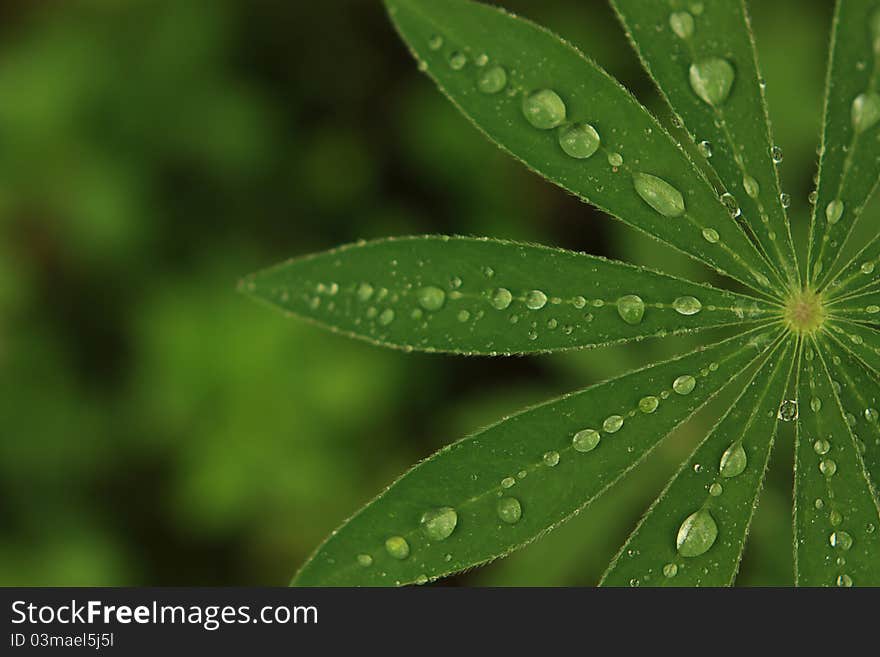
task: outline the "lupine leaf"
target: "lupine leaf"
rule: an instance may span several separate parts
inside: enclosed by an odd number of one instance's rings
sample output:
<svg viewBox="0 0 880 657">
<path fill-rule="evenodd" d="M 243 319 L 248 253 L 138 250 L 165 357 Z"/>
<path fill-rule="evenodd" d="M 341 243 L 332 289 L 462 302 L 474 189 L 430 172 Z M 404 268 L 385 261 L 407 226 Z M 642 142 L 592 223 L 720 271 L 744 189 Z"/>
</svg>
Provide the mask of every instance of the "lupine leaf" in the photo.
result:
<svg viewBox="0 0 880 657">
<path fill-rule="evenodd" d="M 811 224 L 808 280 L 820 287 L 832 275 L 843 244 L 849 235 L 855 222 L 875 188 L 880 174 L 880 148 L 878 144 L 880 122 L 880 9 L 873 3 L 850 0 L 838 1 L 832 29 L 832 41 L 826 90 L 824 128 L 822 140 L 817 197 Z"/>
<path fill-rule="evenodd" d="M 806 348 L 801 365 L 799 385 L 800 412 L 797 427 L 795 479 L 795 582 L 802 586 L 868 586 L 880 584 L 880 540 L 878 508 L 870 487 L 856 443 L 835 389 L 842 384 L 831 377 L 828 371 L 824 344 L 812 340 Z"/>
<path fill-rule="evenodd" d="M 549 530 L 594 499 L 643 458 L 660 440 L 735 378 L 781 334 L 777 324 L 771 324 L 664 363 L 657 364 L 518 413 L 437 452 L 413 468 L 329 537 L 292 581 L 296 585 L 391 585 L 423 582 L 457 572 L 505 555 Z"/>
<path fill-rule="evenodd" d="M 778 281 L 776 274 L 736 222 L 732 221 L 702 173 L 663 128 L 619 83 L 570 45 L 544 29 L 501 10 L 467 0 L 386 0 L 392 20 L 423 68 L 467 117 L 496 143 L 548 179 L 608 213 L 755 288 L 772 291 L 770 280 Z"/>
<path fill-rule="evenodd" d="M 850 261 L 827 287 L 826 294 L 830 300 L 843 299 L 865 291 L 876 290 L 880 283 L 880 234 L 861 249 Z"/>
<path fill-rule="evenodd" d="M 612 0 L 616 9 L 645 67 L 718 176 L 723 187 L 719 192 L 732 213 L 745 223 L 774 265 L 794 284 L 798 281 L 796 258 L 787 218 L 781 202 L 778 174 L 771 153 L 775 152 L 757 62 L 753 36 L 745 4 L 736 0 L 706 0 L 696 12 L 688 2 L 657 2 L 653 0 Z"/>
<path fill-rule="evenodd" d="M 521 353 L 588 347 L 698 330 L 714 326 L 750 322 L 779 315 L 779 308 L 749 297 L 690 282 L 623 263 L 557 249 L 496 240 L 431 236 L 391 239 L 359 244 L 293 260 L 245 279 L 243 287 L 256 296 L 294 314 L 346 334 L 393 347 L 472 354 Z"/>
<path fill-rule="evenodd" d="M 790 337 L 780 340 L 780 345 L 770 352 L 738 399 L 708 436 L 692 454 L 656 501 L 617 555 L 602 580 L 602 585 L 613 586 L 649 585 L 658 586 L 730 586 L 735 578 L 775 437 L 778 414 L 792 419 L 792 410 L 782 406 L 792 368 L 797 339 Z"/>
<path fill-rule="evenodd" d="M 880 324 L 880 290 L 864 291 L 845 298 L 841 300 L 832 302 L 826 305 L 831 318 L 845 319 L 849 321 L 873 324 Z"/>
</svg>

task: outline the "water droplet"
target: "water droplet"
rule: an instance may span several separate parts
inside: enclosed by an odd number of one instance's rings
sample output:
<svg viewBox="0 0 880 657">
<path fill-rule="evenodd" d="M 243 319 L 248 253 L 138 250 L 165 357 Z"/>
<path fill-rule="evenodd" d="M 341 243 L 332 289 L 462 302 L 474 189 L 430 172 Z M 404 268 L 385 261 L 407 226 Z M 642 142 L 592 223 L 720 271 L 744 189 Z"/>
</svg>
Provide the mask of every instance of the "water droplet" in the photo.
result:
<svg viewBox="0 0 880 657">
<path fill-rule="evenodd" d="M 810 400 L 810 406 L 813 412 L 820 412 L 822 405 L 821 399 L 815 397 Z"/>
<path fill-rule="evenodd" d="M 603 430 L 608 434 L 615 433 L 621 429 L 624 423 L 624 418 L 619 415 L 611 415 L 606 418 L 603 423 Z"/>
<path fill-rule="evenodd" d="M 780 202 L 783 208 L 789 208 L 791 203 L 791 196 L 787 193 L 784 192 L 779 195 Z"/>
<path fill-rule="evenodd" d="M 410 553 L 410 548 L 406 539 L 400 536 L 392 536 L 385 541 L 385 548 L 388 554 L 395 559 L 402 560 L 407 558 Z"/>
<path fill-rule="evenodd" d="M 577 451 L 582 453 L 589 452 L 596 448 L 600 441 L 601 437 L 598 431 L 594 429 L 584 429 L 574 434 L 572 441 L 573 448 Z"/>
<path fill-rule="evenodd" d="M 694 557 L 704 554 L 714 543 L 717 537 L 718 531 L 716 522 L 708 510 L 700 509 L 687 517 L 683 522 L 677 534 L 676 544 L 679 554 L 684 557 Z"/>
<path fill-rule="evenodd" d="M 547 451 L 543 456 L 543 462 L 549 467 L 555 467 L 560 461 L 560 456 L 558 452 L 554 451 Z"/>
<path fill-rule="evenodd" d="M 591 157 L 598 149 L 601 141 L 599 135 L 593 126 L 587 123 L 578 123 L 560 128 L 558 138 L 559 144 L 562 150 L 568 155 L 573 158 L 580 159 L 585 159 Z"/>
<path fill-rule="evenodd" d="M 429 539 L 433 541 L 442 541 L 449 537 L 454 531 L 456 527 L 458 518 L 457 513 L 452 507 L 442 507 L 426 511 L 422 516 L 420 522 L 423 530 Z"/>
<path fill-rule="evenodd" d="M 880 94 L 873 92 L 867 92 L 858 95 L 852 103 L 851 114 L 852 123 L 855 130 L 858 133 L 864 132 L 874 126 L 880 119 Z"/>
<path fill-rule="evenodd" d="M 757 198 L 759 194 L 760 188 L 758 182 L 752 177 L 748 175 L 745 175 L 742 182 L 744 190 L 749 197 L 753 198 Z"/>
<path fill-rule="evenodd" d="M 363 567 L 368 567 L 372 565 L 373 561 L 372 555 L 367 554 L 358 554 L 356 558 L 359 565 Z"/>
<path fill-rule="evenodd" d="M 838 530 L 832 533 L 829 537 L 829 542 L 832 547 L 841 549 L 845 551 L 849 550 L 852 547 L 853 541 L 852 537 L 846 531 Z"/>
<path fill-rule="evenodd" d="M 735 72 L 731 63 L 723 58 L 711 57 L 699 61 L 692 64 L 689 71 L 690 85 L 698 97 L 711 106 L 718 106 L 724 103 L 729 96 L 735 77 Z"/>
<path fill-rule="evenodd" d="M 715 483 L 711 484 L 708 490 L 710 495 L 716 497 L 720 496 L 723 492 L 723 488 L 721 484 L 717 482 L 713 482 Z"/>
<path fill-rule="evenodd" d="M 639 196 L 652 208 L 661 215 L 668 217 L 676 217 L 685 213 L 685 202 L 680 192 L 667 182 L 653 175 L 642 173 L 634 173 L 633 180 L 635 189 Z"/>
<path fill-rule="evenodd" d="M 700 153 L 704 158 L 708 159 L 712 157 L 712 152 L 711 143 L 705 140 L 698 143 L 698 149 Z"/>
<path fill-rule="evenodd" d="M 608 162 L 611 166 L 616 168 L 622 166 L 624 161 L 623 157 L 618 153 L 614 152 L 610 152 L 607 157 Z"/>
<path fill-rule="evenodd" d="M 842 201 L 838 200 L 833 200 L 826 205 L 826 210 L 825 212 L 826 218 L 829 224 L 834 224 L 838 222 L 842 215 L 844 210 L 844 205 Z"/>
<path fill-rule="evenodd" d="M 502 488 L 507 489 L 513 487 L 516 483 L 516 479 L 513 477 L 505 477 L 501 482 Z"/>
<path fill-rule="evenodd" d="M 817 510 L 821 510 L 824 506 L 824 502 L 821 498 L 817 498 L 814 502 L 814 506 Z"/>
<path fill-rule="evenodd" d="M 500 92 L 506 87 L 508 78 L 506 71 L 502 66 L 494 65 L 480 72 L 477 82 L 477 88 L 481 93 L 488 94 L 495 94 Z"/>
<path fill-rule="evenodd" d="M 694 377 L 690 375 L 683 375 L 676 378 L 673 382 L 672 387 L 675 392 L 680 395 L 688 395 L 695 389 L 696 381 Z"/>
<path fill-rule="evenodd" d="M 526 294 L 525 303 L 528 308 L 534 310 L 540 310 L 547 304 L 547 297 L 545 293 L 540 290 L 532 290 Z"/>
<path fill-rule="evenodd" d="M 860 270 L 863 274 L 870 274 L 874 272 L 875 266 L 873 262 L 866 262 L 861 265 Z"/>
<path fill-rule="evenodd" d="M 837 577 L 835 584 L 839 587 L 847 588 L 852 587 L 853 581 L 851 577 L 847 574 L 842 574 Z"/>
<path fill-rule="evenodd" d="M 685 11 L 678 11 L 669 15 L 669 24 L 674 33 L 681 39 L 688 39 L 693 35 L 695 23 L 692 15 Z"/>
<path fill-rule="evenodd" d="M 687 316 L 698 314 L 702 309 L 702 303 L 696 298 L 692 296 L 677 297 L 673 302 L 673 307 L 679 314 Z"/>
<path fill-rule="evenodd" d="M 443 37 L 440 35 L 435 35 L 430 38 L 428 44 L 430 49 L 435 51 L 440 49 L 443 45 L 444 41 Z"/>
<path fill-rule="evenodd" d="M 649 414 L 654 413 L 657 409 L 659 405 L 659 399 L 655 396 L 645 396 L 638 402 L 639 409 L 642 413 Z"/>
<path fill-rule="evenodd" d="M 378 320 L 381 326 L 386 326 L 393 322 L 395 317 L 395 313 L 393 309 L 388 308 L 382 311 L 379 315 Z"/>
<path fill-rule="evenodd" d="M 741 443 L 738 441 L 729 446 L 722 455 L 719 464 L 719 472 L 722 477 L 729 478 L 735 477 L 739 475 L 746 469 L 748 460 L 747 455 Z"/>
<path fill-rule="evenodd" d="M 507 524 L 515 524 L 520 520 L 522 513 L 522 509 L 519 500 L 513 497 L 504 497 L 498 500 L 497 507 L 497 512 L 500 519 Z"/>
<path fill-rule="evenodd" d="M 771 157 L 774 163 L 778 165 L 783 162 L 783 151 L 781 147 L 777 145 L 773 145 L 770 150 Z"/>
<path fill-rule="evenodd" d="M 705 240 L 710 243 L 714 244 L 718 242 L 720 238 L 719 233 L 715 229 L 709 228 L 704 228 L 702 231 L 702 235 Z"/>
<path fill-rule="evenodd" d="M 792 421 L 797 419 L 799 415 L 797 400 L 784 400 L 780 406 L 777 415 L 777 419 L 787 422 Z"/>
<path fill-rule="evenodd" d="M 566 120 L 566 105 L 555 91 L 548 89 L 542 89 L 531 93 L 524 97 L 522 105 L 522 110 L 526 119 L 533 127 L 543 130 L 553 129 L 561 125 Z"/>
<path fill-rule="evenodd" d="M 372 296 L 374 292 L 374 288 L 371 284 L 364 282 L 359 285 L 356 291 L 356 295 L 359 301 L 364 302 L 368 301 Z"/>
<path fill-rule="evenodd" d="M 426 584 L 428 581 L 428 577 L 424 574 L 419 574 L 414 581 L 415 584 L 420 586 Z"/>
<path fill-rule="evenodd" d="M 676 576 L 678 572 L 678 568 L 676 564 L 672 563 L 666 563 L 663 568 L 663 575 L 668 578 L 672 578 Z"/>
<path fill-rule="evenodd" d="M 836 462 L 831 459 L 825 459 L 820 462 L 819 467 L 819 471 L 827 477 L 831 477 L 836 473 L 837 467 Z"/>
<path fill-rule="evenodd" d="M 438 287 L 432 286 L 427 286 L 418 290 L 417 295 L 417 300 L 420 306 L 426 310 L 431 311 L 436 311 L 443 307 L 446 299 L 446 295 L 445 291 Z"/>
<path fill-rule="evenodd" d="M 505 288 L 497 288 L 492 294 L 491 301 L 491 305 L 498 310 L 503 310 L 509 307 L 512 301 L 513 297 L 510 291 Z"/>
<path fill-rule="evenodd" d="M 642 321 L 645 311 L 645 305 L 643 300 L 637 295 L 626 295 L 617 299 L 617 310 L 620 317 L 627 323 L 633 325 L 637 325 Z"/>
<path fill-rule="evenodd" d="M 864 410 L 864 416 L 867 421 L 872 422 L 878 422 L 878 419 L 880 419 L 880 413 L 877 409 L 869 407 Z"/>
<path fill-rule="evenodd" d="M 455 52 L 450 55 L 448 62 L 450 67 L 454 70 L 458 71 L 463 69 L 467 63 L 467 57 L 463 53 L 459 52 Z"/>
<path fill-rule="evenodd" d="M 813 447 L 816 454 L 820 455 L 824 455 L 829 452 L 831 447 L 830 442 L 824 439 L 819 439 L 814 442 Z"/>
<path fill-rule="evenodd" d="M 880 305 L 872 305 L 874 304 L 870 305 L 865 308 L 865 312 L 869 314 L 876 314 L 880 313 Z"/>
<path fill-rule="evenodd" d="M 831 525 L 835 527 L 839 526 L 843 520 L 842 514 L 836 510 L 832 510 L 829 515 L 829 520 Z"/>
</svg>

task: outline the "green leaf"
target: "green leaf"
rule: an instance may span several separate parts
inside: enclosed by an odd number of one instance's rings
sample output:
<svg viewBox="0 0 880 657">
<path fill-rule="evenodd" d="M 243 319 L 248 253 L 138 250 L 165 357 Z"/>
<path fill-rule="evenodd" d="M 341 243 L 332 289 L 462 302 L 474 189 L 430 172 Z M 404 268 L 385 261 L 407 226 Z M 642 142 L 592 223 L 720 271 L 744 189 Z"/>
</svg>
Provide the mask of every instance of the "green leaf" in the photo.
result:
<svg viewBox="0 0 880 657">
<path fill-rule="evenodd" d="M 880 234 L 861 249 L 842 270 L 828 286 L 826 293 L 830 300 L 843 300 L 868 291 L 876 290 L 880 285 Z"/>
<path fill-rule="evenodd" d="M 620 84 L 574 48 L 548 31 L 498 9 L 465 0 L 386 0 L 392 20 L 424 69 L 459 109 L 493 141 L 548 179 L 608 213 L 751 286 L 773 294 L 770 280 L 779 278 L 736 222 L 732 221 L 702 173 L 663 128 Z"/>
<path fill-rule="evenodd" d="M 548 531 L 594 499 L 642 459 L 665 436 L 735 378 L 770 345 L 781 330 L 774 323 L 664 363 L 657 364 L 518 413 L 445 448 L 418 464 L 330 536 L 294 578 L 293 585 L 360 585 L 377 586 L 423 582 L 457 572 L 505 555 Z"/>
<path fill-rule="evenodd" d="M 719 177 L 724 201 L 747 227 L 774 265 L 784 273 L 789 283 L 798 287 L 797 262 L 788 220 L 781 202 L 778 173 L 772 156 L 773 148 L 769 118 L 758 71 L 754 39 L 744 2 L 728 0 L 710 0 L 701 3 L 699 13 L 684 3 L 673 4 L 654 0 L 612 0 L 614 6 L 645 67 L 682 123 Z"/>
<path fill-rule="evenodd" d="M 880 128 L 880 87 L 878 83 L 880 64 L 880 11 L 873 3 L 840 0 L 837 4 L 832 31 L 831 53 L 826 86 L 824 129 L 820 151 L 818 194 L 811 222 L 807 279 L 820 287 L 835 273 L 835 267 L 845 241 L 876 186 L 880 172 L 880 160 L 877 156 L 877 139 Z"/>
<path fill-rule="evenodd" d="M 715 428 L 693 453 L 654 504 L 612 562 L 601 583 L 607 586 L 647 585 L 660 586 L 730 586 L 735 578 L 775 438 L 778 413 L 791 412 L 782 408 L 797 340 L 791 337 L 783 340 L 767 357 L 751 378 L 748 385 Z"/>
<path fill-rule="evenodd" d="M 867 323 L 880 324 L 880 289 L 853 294 L 845 298 L 827 303 L 826 307 L 831 317 L 850 321 Z"/>
<path fill-rule="evenodd" d="M 762 301 L 622 263 L 557 249 L 495 240 L 433 236 L 390 239 L 352 245 L 288 262 L 245 279 L 243 287 L 253 295 L 298 316 L 347 335 L 398 348 L 475 354 L 522 353 L 589 347 L 758 320 L 780 315 L 779 309 Z"/>
<path fill-rule="evenodd" d="M 802 586 L 868 586 L 880 584 L 880 516 L 857 448 L 857 444 L 835 388 L 840 387 L 841 383 L 833 379 L 829 371 L 825 343 L 813 341 L 807 347 L 801 364 L 799 385 L 800 413 L 797 425 L 795 478 L 795 582 Z"/>
</svg>

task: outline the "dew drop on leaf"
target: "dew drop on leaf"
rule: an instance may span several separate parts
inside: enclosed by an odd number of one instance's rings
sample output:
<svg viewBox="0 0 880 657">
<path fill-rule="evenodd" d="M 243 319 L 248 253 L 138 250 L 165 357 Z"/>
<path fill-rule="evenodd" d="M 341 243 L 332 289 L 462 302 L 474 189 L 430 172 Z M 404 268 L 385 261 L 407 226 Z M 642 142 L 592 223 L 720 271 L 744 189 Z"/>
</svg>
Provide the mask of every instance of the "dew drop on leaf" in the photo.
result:
<svg viewBox="0 0 880 657">
<path fill-rule="evenodd" d="M 716 497 L 720 496 L 723 492 L 723 488 L 721 484 L 717 482 L 713 482 L 709 487 L 708 491 L 711 496 Z"/>
<path fill-rule="evenodd" d="M 787 422 L 796 420 L 798 417 L 798 404 L 797 400 L 784 400 L 780 406 L 777 415 L 777 419 Z"/>
<path fill-rule="evenodd" d="M 664 565 L 662 572 L 664 576 L 668 578 L 672 578 L 676 576 L 678 572 L 678 566 L 674 563 L 668 563 Z"/>
<path fill-rule="evenodd" d="M 582 453 L 589 452 L 597 447 L 601 438 L 599 432 L 594 429 L 589 428 L 579 431 L 574 434 L 572 441 L 573 448 L 577 451 Z"/>
<path fill-rule="evenodd" d="M 434 51 L 439 50 L 443 46 L 444 40 L 441 35 L 434 35 L 429 39 L 428 44 L 430 49 Z"/>
<path fill-rule="evenodd" d="M 458 71 L 463 69 L 467 63 L 467 57 L 463 53 L 459 52 L 455 52 L 450 55 L 448 62 L 451 69 Z"/>
<path fill-rule="evenodd" d="M 677 297 L 673 302 L 673 307 L 675 311 L 682 315 L 688 316 L 698 314 L 702 309 L 702 303 L 696 298 L 692 296 Z"/>
<path fill-rule="evenodd" d="M 625 295 L 617 300 L 617 310 L 619 315 L 624 322 L 631 325 L 637 325 L 642 321 L 645 311 L 645 303 L 638 295 Z"/>
<path fill-rule="evenodd" d="M 704 228 L 702 231 L 702 235 L 705 240 L 710 243 L 714 244 L 718 242 L 720 238 L 719 233 L 715 229 L 709 228 Z"/>
<path fill-rule="evenodd" d="M 838 200 L 833 200 L 826 205 L 825 215 L 829 224 L 836 224 L 840 219 L 844 210 L 844 205 L 842 201 Z"/>
<path fill-rule="evenodd" d="M 757 198 L 759 194 L 760 188 L 758 182 L 752 177 L 748 175 L 745 175 L 742 182 L 744 190 L 749 197 L 753 198 Z"/>
<path fill-rule="evenodd" d="M 719 464 L 719 472 L 722 477 L 729 478 L 735 477 L 739 475 L 746 469 L 748 460 L 747 455 L 741 443 L 738 441 L 728 447 L 722 455 Z"/>
<path fill-rule="evenodd" d="M 838 587 L 848 588 L 853 586 L 853 581 L 851 577 L 847 574 L 842 574 L 837 577 L 835 582 Z"/>
<path fill-rule="evenodd" d="M 442 507 L 429 510 L 422 514 L 420 523 L 424 532 L 429 539 L 435 541 L 442 541 L 449 537 L 454 531 L 456 527 L 458 519 L 457 512 L 451 507 Z"/>
<path fill-rule="evenodd" d="M 542 290 L 532 290 L 526 294 L 525 303 L 528 308 L 534 310 L 540 310 L 547 304 L 547 296 Z"/>
<path fill-rule="evenodd" d="M 685 213 L 685 203 L 682 194 L 672 185 L 660 178 L 647 173 L 635 173 L 633 177 L 634 187 L 639 196 L 653 209 L 660 214 L 667 217 L 676 217 Z"/>
<path fill-rule="evenodd" d="M 835 474 L 837 470 L 837 466 L 835 461 L 831 459 L 825 459 L 820 462 L 819 467 L 820 472 L 827 477 L 831 477 Z"/>
<path fill-rule="evenodd" d="M 432 286 L 427 286 L 419 289 L 417 293 L 417 299 L 420 306 L 426 310 L 431 311 L 435 311 L 441 309 L 445 303 L 446 297 L 445 291 L 438 287 Z"/>
<path fill-rule="evenodd" d="M 864 410 L 864 416 L 867 421 L 876 423 L 880 417 L 880 413 L 877 409 L 869 407 Z"/>
<path fill-rule="evenodd" d="M 684 557 L 695 557 L 703 554 L 711 548 L 717 538 L 718 532 L 717 524 L 708 510 L 700 509 L 687 517 L 680 526 L 676 539 L 676 546 L 680 555 Z"/>
<path fill-rule="evenodd" d="M 533 127 L 543 130 L 553 129 L 561 125 L 566 120 L 566 106 L 560 97 L 555 91 L 548 89 L 540 89 L 525 96 L 522 103 L 522 110 L 526 119 Z"/>
<path fill-rule="evenodd" d="M 585 159 L 591 157 L 598 149 L 601 141 L 598 133 L 593 126 L 587 123 L 577 123 L 572 125 L 560 128 L 558 139 L 561 149 L 569 156 L 576 159 Z"/>
<path fill-rule="evenodd" d="M 410 553 L 410 548 L 406 539 L 400 536 L 391 536 L 385 542 L 385 548 L 387 553 L 393 558 L 400 560 L 406 559 Z"/>
<path fill-rule="evenodd" d="M 712 106 L 722 105 L 728 98 L 735 79 L 735 72 L 731 63 L 725 59 L 718 57 L 711 57 L 693 63 L 689 70 L 689 76 L 690 84 L 695 94 L 706 103 Z"/>
<path fill-rule="evenodd" d="M 624 423 L 624 418 L 619 415 L 610 415 L 603 422 L 603 430 L 607 433 L 615 433 L 621 429 Z"/>
<path fill-rule="evenodd" d="M 507 288 L 498 288 L 493 291 L 491 298 L 491 305 L 498 310 L 503 310 L 509 307 L 513 298 L 512 294 Z"/>
<path fill-rule="evenodd" d="M 654 413 L 657 409 L 659 405 L 659 399 L 655 396 L 645 396 L 638 402 L 639 409 L 642 413 L 649 414 Z"/>
<path fill-rule="evenodd" d="M 504 522 L 508 524 L 515 524 L 521 519 L 522 513 L 522 509 L 519 500 L 513 497 L 504 497 L 499 499 L 496 508 L 499 518 Z"/>
<path fill-rule="evenodd" d="M 364 554 L 358 554 L 356 558 L 359 565 L 363 567 L 368 567 L 372 565 L 373 559 L 371 555 L 363 553 Z"/>
<path fill-rule="evenodd" d="M 545 464 L 549 467 L 555 467 L 560 461 L 560 454 L 556 451 L 549 451 L 544 454 L 542 459 Z"/>
<path fill-rule="evenodd" d="M 381 326 L 387 326 L 393 322 L 395 318 L 395 313 L 393 309 L 388 308 L 382 311 L 379 315 L 378 320 Z"/>
<path fill-rule="evenodd" d="M 880 94 L 873 92 L 867 92 L 858 95 L 853 101 L 851 109 L 851 117 L 854 130 L 858 133 L 864 132 L 874 126 L 880 119 Z"/>
<path fill-rule="evenodd" d="M 624 161 L 623 156 L 616 152 L 610 152 L 607 157 L 608 163 L 613 167 L 618 167 L 622 166 Z"/>
<path fill-rule="evenodd" d="M 690 375 L 683 375 L 678 377 L 674 380 L 672 385 L 674 392 L 680 395 L 688 395 L 695 389 L 696 381 L 694 377 Z"/>
<path fill-rule="evenodd" d="M 832 533 L 829 537 L 829 542 L 832 547 L 847 551 L 852 547 L 853 541 L 852 536 L 845 531 L 837 530 Z"/>
<path fill-rule="evenodd" d="M 670 13 L 669 24 L 671 29 L 680 39 L 688 39 L 693 35 L 695 23 L 693 16 L 689 13 L 684 11 Z"/>
<path fill-rule="evenodd" d="M 820 399 L 815 397 L 810 400 L 810 407 L 813 412 L 819 412 L 822 407 L 822 403 Z"/>
<path fill-rule="evenodd" d="M 494 65 L 481 72 L 477 80 L 477 89 L 482 93 L 489 95 L 498 93 L 506 87 L 508 78 L 506 71 L 502 66 Z"/>
<path fill-rule="evenodd" d="M 783 162 L 783 151 L 781 147 L 777 145 L 773 145 L 770 150 L 771 157 L 774 163 L 778 165 Z"/>
<path fill-rule="evenodd" d="M 830 450 L 831 446 L 829 441 L 824 439 L 819 439 L 814 442 L 813 446 L 815 453 L 819 455 L 823 455 L 827 454 Z"/>
</svg>

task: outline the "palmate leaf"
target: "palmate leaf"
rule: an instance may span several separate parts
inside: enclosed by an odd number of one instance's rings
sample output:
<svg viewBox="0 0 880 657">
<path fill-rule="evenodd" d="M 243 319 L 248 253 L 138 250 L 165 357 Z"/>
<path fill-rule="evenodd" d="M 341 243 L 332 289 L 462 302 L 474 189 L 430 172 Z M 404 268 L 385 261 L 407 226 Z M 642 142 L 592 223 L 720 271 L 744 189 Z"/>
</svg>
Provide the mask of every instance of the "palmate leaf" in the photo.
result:
<svg viewBox="0 0 880 657">
<path fill-rule="evenodd" d="M 876 291 L 880 285 L 880 234 L 861 249 L 850 261 L 827 287 L 826 293 L 830 300 L 843 300 L 868 291 Z"/>
<path fill-rule="evenodd" d="M 826 341 L 811 339 L 804 352 L 799 372 L 799 397 L 802 401 L 797 426 L 795 480 L 794 547 L 796 584 L 804 586 L 880 585 L 880 537 L 877 501 L 872 491 L 859 453 L 857 440 L 847 419 L 840 397 L 844 385 L 837 379 L 841 371 L 833 372 L 833 355 L 828 353 Z"/>
<path fill-rule="evenodd" d="M 841 0 L 837 4 L 832 30 L 832 41 L 826 89 L 824 126 L 821 146 L 817 197 L 813 212 L 810 235 L 807 280 L 819 287 L 832 276 L 843 244 L 876 186 L 880 172 L 880 124 L 880 10 L 875 4 L 856 0 Z"/>
<path fill-rule="evenodd" d="M 779 277 L 723 206 L 703 174 L 661 125 L 615 80 L 574 48 L 548 31 L 499 9 L 466 0 L 385 0 L 393 22 L 423 68 L 453 102 L 488 137 L 544 177 L 621 220 L 752 287 L 771 293 L 779 286 Z"/>
<path fill-rule="evenodd" d="M 744 3 L 738 0 L 706 0 L 696 12 L 691 1 L 657 2 L 653 0 L 612 0 L 614 6 L 647 70 L 718 176 L 723 186 L 719 192 L 732 213 L 743 221 L 776 267 L 784 272 L 789 283 L 798 284 L 797 262 L 788 222 L 780 197 L 781 193 L 774 155 L 778 160 L 781 154 L 773 144 L 752 32 Z"/>
<path fill-rule="evenodd" d="M 563 250 L 496 240 L 431 236 L 373 241 L 293 260 L 250 277 L 243 282 L 244 290 L 289 312 L 344 333 L 379 344 L 407 349 L 475 354 L 532 353 L 601 345 L 694 331 L 715 326 L 752 322 L 780 315 L 780 309 L 761 300 L 694 283 L 627 264 Z"/>
<path fill-rule="evenodd" d="M 646 455 L 658 442 L 745 370 L 782 332 L 775 322 L 662 364 L 654 365 L 521 412 L 443 449 L 415 466 L 331 535 L 294 578 L 293 584 L 303 586 L 376 586 L 422 583 L 501 557 L 559 524 L 598 496 Z"/>
<path fill-rule="evenodd" d="M 693 453 L 654 504 L 612 562 L 600 584 L 608 586 L 644 585 L 663 586 L 730 586 L 735 578 L 775 437 L 778 414 L 791 412 L 782 406 L 790 376 L 797 339 L 792 336 L 780 340 L 780 344 L 767 355 L 738 399 L 710 434 Z"/>
</svg>

